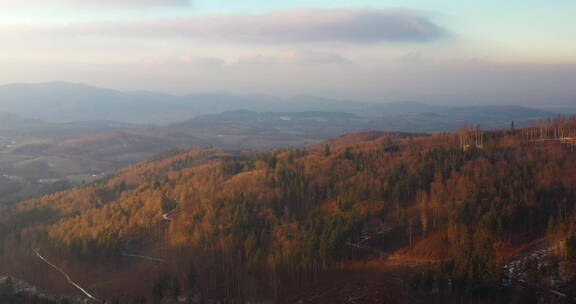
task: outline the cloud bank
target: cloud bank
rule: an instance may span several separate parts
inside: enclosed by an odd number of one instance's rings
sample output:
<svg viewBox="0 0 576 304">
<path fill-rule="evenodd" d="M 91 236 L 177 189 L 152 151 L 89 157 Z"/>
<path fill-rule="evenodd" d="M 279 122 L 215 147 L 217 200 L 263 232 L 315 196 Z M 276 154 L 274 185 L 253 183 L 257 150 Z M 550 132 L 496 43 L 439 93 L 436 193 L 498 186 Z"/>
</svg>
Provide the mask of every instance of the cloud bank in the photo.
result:
<svg viewBox="0 0 576 304">
<path fill-rule="evenodd" d="M 43 0 L 33 1 L 11 0 L 0 0 L 0 6 L 7 8 L 39 8 L 53 6 L 61 6 L 75 8 L 134 8 L 151 7 L 174 6 L 185 6 L 190 4 L 190 0 Z"/>
<path fill-rule="evenodd" d="M 259 43 L 282 44 L 334 42 L 341 43 L 366 44 L 388 42 L 431 42 L 448 36 L 448 31 L 436 24 L 428 17 L 411 10 L 347 9 L 299 9 L 295 10 L 279 11 L 258 15 L 245 14 L 223 15 L 212 15 L 195 17 L 109 22 L 90 22 L 74 23 L 64 26 L 43 27 L 34 29 L 50 34 L 81 35 L 100 35 L 118 37 L 158 38 L 175 37 L 232 43 Z M 151 2 L 159 2 L 160 0 L 147 0 Z"/>
</svg>

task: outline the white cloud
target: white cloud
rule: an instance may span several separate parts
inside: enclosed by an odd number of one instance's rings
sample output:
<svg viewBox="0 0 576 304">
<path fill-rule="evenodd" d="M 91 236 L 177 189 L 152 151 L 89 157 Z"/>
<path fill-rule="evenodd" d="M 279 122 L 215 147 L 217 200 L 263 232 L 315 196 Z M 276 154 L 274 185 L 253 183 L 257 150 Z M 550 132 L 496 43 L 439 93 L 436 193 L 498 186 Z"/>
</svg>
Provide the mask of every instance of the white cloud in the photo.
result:
<svg viewBox="0 0 576 304">
<path fill-rule="evenodd" d="M 279 11 L 260 15 L 240 14 L 146 20 L 107 22 L 87 22 L 73 23 L 66 26 L 36 27 L 28 27 L 21 30 L 33 33 L 69 35 L 100 35 L 118 37 L 162 38 L 171 37 L 179 37 L 223 42 L 284 44 L 305 43 L 334 42 L 359 44 L 389 42 L 418 42 L 423 43 L 437 40 L 447 36 L 447 31 L 428 18 L 410 10 L 350 9 L 299 9 L 295 10 Z M 150 3 L 164 2 L 149 0 Z M 176 4 L 182 1 L 172 0 Z"/>
</svg>

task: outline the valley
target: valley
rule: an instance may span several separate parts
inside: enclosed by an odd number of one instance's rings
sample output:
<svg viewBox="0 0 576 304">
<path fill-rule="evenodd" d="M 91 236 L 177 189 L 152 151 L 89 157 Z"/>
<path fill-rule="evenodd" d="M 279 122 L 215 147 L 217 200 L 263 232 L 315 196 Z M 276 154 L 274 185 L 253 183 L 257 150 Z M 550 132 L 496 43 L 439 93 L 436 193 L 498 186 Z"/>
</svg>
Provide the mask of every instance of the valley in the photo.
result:
<svg viewBox="0 0 576 304">
<path fill-rule="evenodd" d="M 298 0 L 294 1 L 236 0 L 0 0 L 0 285 L 0 304 L 576 304 L 576 39 L 576 1 L 466 1 Z"/>
<path fill-rule="evenodd" d="M 0 203 L 15 202 L 25 198 L 54 192 L 90 183 L 114 171 L 152 158 L 168 151 L 192 147 L 208 147 L 259 150 L 306 147 L 343 134 L 365 130 L 379 130 L 422 133 L 434 133 L 458 130 L 459 126 L 480 124 L 489 129 L 508 127 L 512 120 L 520 127 L 543 117 L 552 116 L 552 112 L 516 106 L 451 107 L 412 102 L 381 104 L 355 103 L 309 97 L 291 100 L 289 107 L 284 100 L 261 96 L 203 95 L 181 97 L 151 93 L 123 92 L 70 83 L 0 85 L 0 105 L 5 105 L 2 111 L 13 111 L 13 113 L 0 113 L 0 191 Z M 43 108 L 45 103 L 58 100 L 57 111 L 31 111 Z M 269 109 L 274 111 L 256 113 L 255 109 Z M 335 112 L 321 111 L 327 108 Z M 125 105 L 119 109 L 117 104 Z"/>
</svg>

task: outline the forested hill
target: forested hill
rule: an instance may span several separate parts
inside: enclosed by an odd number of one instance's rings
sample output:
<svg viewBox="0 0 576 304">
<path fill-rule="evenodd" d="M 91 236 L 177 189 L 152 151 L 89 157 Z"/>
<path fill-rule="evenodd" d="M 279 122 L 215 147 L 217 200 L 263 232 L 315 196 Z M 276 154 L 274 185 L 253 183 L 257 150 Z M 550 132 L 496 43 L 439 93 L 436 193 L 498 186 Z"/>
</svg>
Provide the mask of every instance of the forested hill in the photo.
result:
<svg viewBox="0 0 576 304">
<path fill-rule="evenodd" d="M 200 301 L 221 300 L 226 302 L 261 301 L 316 303 L 430 303 L 432 298 L 442 302 L 481 301 L 485 303 L 521 303 L 525 294 L 516 286 L 522 282 L 542 298 L 548 289 L 574 296 L 573 280 L 576 254 L 575 206 L 576 196 L 576 117 L 543 120 L 531 128 L 483 131 L 479 128 L 463 128 L 459 133 L 427 135 L 378 132 L 364 132 L 347 135 L 307 149 L 262 152 L 195 149 L 183 151 L 118 171 L 107 178 L 87 186 L 26 201 L 0 214 L 0 275 L 10 275 L 33 283 L 50 292 L 75 295 L 79 292 L 34 254 L 35 248 L 100 299 L 116 299 L 123 303 L 152 303 L 181 296 Z M 539 251 L 547 261 L 539 260 L 519 270 L 510 267 Z"/>
</svg>

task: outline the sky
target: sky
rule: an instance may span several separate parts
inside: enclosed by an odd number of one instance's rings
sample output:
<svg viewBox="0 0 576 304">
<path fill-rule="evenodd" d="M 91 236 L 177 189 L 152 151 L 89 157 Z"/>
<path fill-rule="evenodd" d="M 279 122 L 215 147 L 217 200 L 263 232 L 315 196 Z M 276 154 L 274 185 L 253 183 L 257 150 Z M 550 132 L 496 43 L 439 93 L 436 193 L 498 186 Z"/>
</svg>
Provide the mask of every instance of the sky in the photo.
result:
<svg viewBox="0 0 576 304">
<path fill-rule="evenodd" d="M 289 1 L 243 0 L 0 0 L 0 83 L 63 81 L 78 82 L 122 90 L 144 90 L 183 94 L 206 92 L 222 92 L 284 96 L 313 95 L 340 99 L 385 102 L 408 100 L 433 103 L 464 104 L 576 105 L 576 17 L 576 2 L 572 0 L 524 1 L 398 0 L 293 0 Z"/>
</svg>

